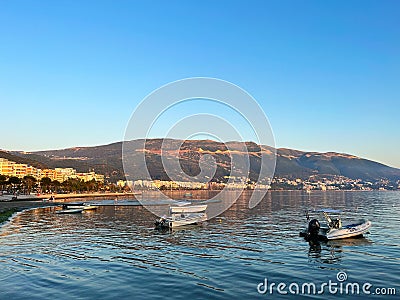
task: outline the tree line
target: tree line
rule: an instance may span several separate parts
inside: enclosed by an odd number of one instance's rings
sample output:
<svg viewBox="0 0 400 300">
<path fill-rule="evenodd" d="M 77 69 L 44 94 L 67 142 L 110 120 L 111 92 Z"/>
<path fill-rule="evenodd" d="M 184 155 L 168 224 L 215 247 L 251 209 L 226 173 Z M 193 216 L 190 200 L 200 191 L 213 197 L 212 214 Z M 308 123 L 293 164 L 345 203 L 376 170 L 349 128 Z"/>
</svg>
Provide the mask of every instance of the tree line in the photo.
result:
<svg viewBox="0 0 400 300">
<path fill-rule="evenodd" d="M 88 181 L 84 181 L 80 179 L 72 178 L 67 179 L 66 181 L 60 182 L 56 180 L 52 180 L 48 177 L 44 177 L 39 180 L 32 176 L 28 175 L 21 178 L 14 176 L 10 176 L 0 175 L 0 185 L 1 191 L 5 191 L 13 194 L 18 193 L 22 194 L 37 193 L 61 193 L 84 192 L 93 192 L 105 190 L 110 191 L 116 191 L 117 187 L 113 184 L 109 185 L 105 185 L 102 183 L 95 180 Z"/>
</svg>

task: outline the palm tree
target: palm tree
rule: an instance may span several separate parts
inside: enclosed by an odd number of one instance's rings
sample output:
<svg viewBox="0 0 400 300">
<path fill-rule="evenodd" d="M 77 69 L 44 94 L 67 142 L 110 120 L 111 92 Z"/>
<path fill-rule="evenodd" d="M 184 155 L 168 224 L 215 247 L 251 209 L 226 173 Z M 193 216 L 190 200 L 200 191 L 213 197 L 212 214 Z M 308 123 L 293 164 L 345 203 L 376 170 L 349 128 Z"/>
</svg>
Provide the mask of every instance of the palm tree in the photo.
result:
<svg viewBox="0 0 400 300">
<path fill-rule="evenodd" d="M 4 187 L 7 183 L 7 176 L 3 175 L 0 175 L 0 188 L 2 192 L 4 189 Z"/>
<path fill-rule="evenodd" d="M 28 194 L 30 193 L 32 188 L 35 184 L 37 182 L 36 178 L 32 177 L 34 176 L 26 175 L 28 176 L 24 176 L 22 181 L 23 181 L 24 184 Z"/>
<path fill-rule="evenodd" d="M 11 176 L 13 177 L 9 177 L 8 182 L 9 186 L 10 184 L 11 186 L 15 193 L 16 187 L 16 186 L 20 184 L 21 183 L 21 179 L 15 176 Z"/>
<path fill-rule="evenodd" d="M 52 183 L 51 183 L 54 190 L 56 192 L 58 191 L 61 185 L 61 183 L 57 180 L 53 180 Z"/>
<path fill-rule="evenodd" d="M 52 180 L 48 177 L 43 177 L 40 181 L 42 189 L 42 191 L 44 191 L 48 190 L 50 185 L 51 185 Z"/>
</svg>

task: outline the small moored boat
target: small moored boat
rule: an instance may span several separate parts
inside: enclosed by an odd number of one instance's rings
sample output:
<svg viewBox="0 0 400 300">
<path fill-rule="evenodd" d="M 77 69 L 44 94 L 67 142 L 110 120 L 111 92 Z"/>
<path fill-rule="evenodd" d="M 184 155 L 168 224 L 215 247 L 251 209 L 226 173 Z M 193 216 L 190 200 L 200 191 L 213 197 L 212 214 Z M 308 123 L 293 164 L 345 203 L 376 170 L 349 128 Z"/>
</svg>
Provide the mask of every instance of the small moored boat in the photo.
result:
<svg viewBox="0 0 400 300">
<path fill-rule="evenodd" d="M 155 222 L 155 227 L 158 229 L 162 229 L 173 228 L 182 226 L 189 225 L 199 224 L 207 220 L 207 215 L 206 213 L 207 205 L 183 205 L 179 206 L 171 206 L 169 211 L 171 215 L 168 217 L 164 216 Z"/>
<path fill-rule="evenodd" d="M 71 214 L 80 213 L 84 210 L 82 209 L 62 209 L 64 210 L 59 210 L 55 212 L 58 214 Z"/>
<path fill-rule="evenodd" d="M 307 210 L 306 214 L 308 225 L 305 231 L 300 232 L 300 236 L 303 236 L 307 241 L 314 240 L 329 240 L 342 239 L 360 236 L 367 233 L 372 224 L 371 221 L 362 219 L 348 224 L 343 225 L 340 216 L 341 210 L 325 209 L 314 211 L 321 214 L 322 213 L 324 217 L 326 222 L 322 224 L 316 219 L 310 219 L 308 212 Z"/>
<path fill-rule="evenodd" d="M 98 206 L 90 204 L 91 203 L 71 203 L 69 204 L 63 204 L 63 209 L 69 209 L 67 210 L 74 209 L 93 210 L 94 210 L 98 208 Z"/>
<path fill-rule="evenodd" d="M 65 203 L 62 205 L 63 209 L 82 209 L 85 204 L 83 203 Z"/>
</svg>

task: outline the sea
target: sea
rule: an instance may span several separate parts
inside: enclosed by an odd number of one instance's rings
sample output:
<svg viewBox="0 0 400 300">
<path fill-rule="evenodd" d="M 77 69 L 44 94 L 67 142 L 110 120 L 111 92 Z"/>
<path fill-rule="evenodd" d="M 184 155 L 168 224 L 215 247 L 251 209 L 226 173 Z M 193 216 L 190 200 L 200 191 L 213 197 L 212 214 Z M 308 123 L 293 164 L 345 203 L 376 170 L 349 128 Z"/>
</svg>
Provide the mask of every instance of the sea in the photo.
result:
<svg viewBox="0 0 400 300">
<path fill-rule="evenodd" d="M 56 214 L 57 206 L 27 210 L 17 214 L 0 228 L 0 299 L 256 299 L 370 299 L 400 299 L 400 191 L 340 191 L 307 193 L 299 191 L 270 191 L 256 207 L 249 209 L 250 192 L 243 192 L 227 211 L 199 226 L 190 226 L 171 231 L 154 230 L 154 221 L 158 218 L 144 207 L 128 200 L 120 199 L 113 205 L 114 200 L 98 201 L 109 205 L 79 214 Z M 341 209 L 343 222 L 364 218 L 372 221 L 372 228 L 363 237 L 309 244 L 298 234 L 307 225 L 305 212 L 323 208 Z M 210 198 L 210 195 L 193 192 L 192 201 Z M 157 206 L 157 200 L 144 193 L 142 199 L 149 197 Z M 211 195 L 218 200 L 218 191 Z"/>
</svg>

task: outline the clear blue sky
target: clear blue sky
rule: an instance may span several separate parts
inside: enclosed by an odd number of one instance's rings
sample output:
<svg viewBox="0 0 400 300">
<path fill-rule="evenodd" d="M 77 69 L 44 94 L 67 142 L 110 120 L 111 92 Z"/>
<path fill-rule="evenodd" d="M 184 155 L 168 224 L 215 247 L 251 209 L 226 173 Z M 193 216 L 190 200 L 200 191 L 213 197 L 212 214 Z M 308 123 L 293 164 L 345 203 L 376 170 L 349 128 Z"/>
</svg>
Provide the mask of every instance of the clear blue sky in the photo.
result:
<svg viewBox="0 0 400 300">
<path fill-rule="evenodd" d="M 125 127 L 134 108 L 151 91 L 171 81 L 194 76 L 216 77 L 235 83 L 249 92 L 260 104 L 269 118 L 274 132 L 277 146 L 304 150 L 345 152 L 400 167 L 400 1 L 150 1 L 36 1 L 0 0 L 0 89 L 1 119 L 0 148 L 8 150 L 34 150 L 105 144 L 122 140 Z"/>
</svg>

